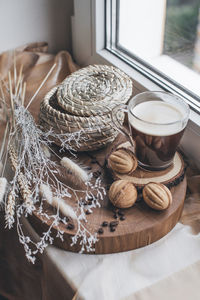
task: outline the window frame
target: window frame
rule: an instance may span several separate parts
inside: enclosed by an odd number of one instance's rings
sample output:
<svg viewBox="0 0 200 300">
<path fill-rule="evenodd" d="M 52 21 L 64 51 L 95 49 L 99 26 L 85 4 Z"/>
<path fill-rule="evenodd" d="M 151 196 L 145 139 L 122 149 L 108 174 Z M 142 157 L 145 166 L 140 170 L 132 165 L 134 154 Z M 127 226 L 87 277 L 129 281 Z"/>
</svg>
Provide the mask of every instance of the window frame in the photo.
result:
<svg viewBox="0 0 200 300">
<path fill-rule="evenodd" d="M 74 16 L 72 16 L 72 53 L 76 63 L 82 67 L 92 64 L 104 64 L 113 65 L 119 68 L 132 78 L 133 82 L 133 95 L 146 91 L 163 91 L 164 89 L 156 82 L 148 78 L 135 69 L 122 59 L 106 48 L 106 18 L 108 14 L 106 14 L 106 10 L 110 9 L 106 5 L 106 0 L 74 0 Z M 195 159 L 200 168 L 200 158 L 197 153 L 192 153 L 187 141 L 187 137 L 192 137 L 196 144 L 195 147 L 200 149 L 200 115 L 195 110 L 193 106 L 191 109 L 190 118 L 183 138 L 181 144 L 182 148 L 186 154 Z"/>
<path fill-rule="evenodd" d="M 117 56 L 122 59 L 128 64 L 146 77 L 147 77 L 158 85 L 158 87 L 162 88 L 164 91 L 173 93 L 183 98 L 190 106 L 195 111 L 200 114 L 200 97 L 199 97 L 191 91 L 182 86 L 172 79 L 167 76 L 162 72 L 158 70 L 152 66 L 123 47 L 119 42 L 119 32 L 118 28 L 119 20 L 119 0 L 106 0 L 106 6 L 107 16 L 106 24 L 110 24 L 110 28 L 106 31 L 112 34 L 106 33 L 106 49 L 110 51 Z"/>
</svg>

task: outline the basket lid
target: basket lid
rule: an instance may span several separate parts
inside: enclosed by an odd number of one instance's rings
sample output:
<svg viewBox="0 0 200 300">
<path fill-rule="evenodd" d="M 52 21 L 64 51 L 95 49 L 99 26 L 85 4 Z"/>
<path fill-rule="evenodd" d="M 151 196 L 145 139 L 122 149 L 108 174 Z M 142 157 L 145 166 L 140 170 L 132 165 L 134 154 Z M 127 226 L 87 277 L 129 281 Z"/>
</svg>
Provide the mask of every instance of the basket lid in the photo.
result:
<svg viewBox="0 0 200 300">
<path fill-rule="evenodd" d="M 113 107 L 121 103 L 126 103 L 129 99 L 132 94 L 132 82 L 130 78 L 123 72 L 117 68 L 112 66 L 102 65 L 92 65 L 81 69 L 73 73 L 64 80 L 58 88 L 57 95 L 57 100 L 60 106 L 66 111 L 71 114 L 79 116 L 92 116 L 103 115 L 111 111 Z"/>
</svg>

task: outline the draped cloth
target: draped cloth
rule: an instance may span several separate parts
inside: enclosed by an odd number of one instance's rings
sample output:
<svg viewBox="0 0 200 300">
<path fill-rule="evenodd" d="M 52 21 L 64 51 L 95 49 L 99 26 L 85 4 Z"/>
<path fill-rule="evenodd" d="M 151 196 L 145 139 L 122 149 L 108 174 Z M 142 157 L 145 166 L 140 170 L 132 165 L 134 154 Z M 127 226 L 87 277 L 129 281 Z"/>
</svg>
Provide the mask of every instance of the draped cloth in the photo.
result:
<svg viewBox="0 0 200 300">
<path fill-rule="evenodd" d="M 123 299 L 148 300 L 173 299 L 178 300 L 199 299 L 200 291 L 198 279 L 200 275 L 200 172 L 196 168 L 194 162 L 190 161 L 190 166 L 187 171 L 188 183 L 188 190 L 182 215 L 180 221 L 170 233 L 159 241 L 143 248 L 122 253 L 103 255 L 84 255 L 65 251 L 49 245 L 44 253 L 37 258 L 35 266 L 27 261 L 24 250 L 18 239 L 16 228 L 9 230 L 4 228 L 5 224 L 3 211 L 0 215 L 0 294 L 11 300 L 56 300 L 81 299 L 112 300 Z M 62 51 L 55 55 L 47 53 L 48 44 L 44 43 L 36 43 L 23 46 L 15 50 L 17 71 L 23 63 L 24 79 L 27 83 L 26 102 L 30 99 L 52 66 L 56 63 L 54 70 L 30 107 L 30 111 L 37 121 L 40 103 L 47 91 L 59 83 L 67 76 L 78 69 L 68 52 Z M 0 54 L 0 78 L 7 82 L 7 75 L 9 70 L 13 71 L 13 50 Z M 23 222 L 25 231 L 36 241 L 40 238 L 24 217 Z M 0 120 L 0 141 L 3 135 L 4 122 Z"/>
</svg>

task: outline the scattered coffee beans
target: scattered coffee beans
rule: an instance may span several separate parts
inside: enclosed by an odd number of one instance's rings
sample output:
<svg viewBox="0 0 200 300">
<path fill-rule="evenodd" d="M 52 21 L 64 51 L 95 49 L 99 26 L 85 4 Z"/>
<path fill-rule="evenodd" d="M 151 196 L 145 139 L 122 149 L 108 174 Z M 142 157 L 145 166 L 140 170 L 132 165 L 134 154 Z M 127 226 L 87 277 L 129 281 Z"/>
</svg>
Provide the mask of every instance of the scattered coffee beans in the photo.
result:
<svg viewBox="0 0 200 300">
<path fill-rule="evenodd" d="M 107 227 L 108 226 L 108 222 L 106 221 L 105 220 L 102 224 L 103 227 Z"/>
<path fill-rule="evenodd" d="M 116 227 L 110 227 L 110 231 L 113 232 L 116 230 Z"/>
<path fill-rule="evenodd" d="M 110 227 L 118 226 L 119 222 L 117 221 L 114 221 L 110 222 Z"/>
<path fill-rule="evenodd" d="M 96 159 L 92 159 L 91 162 L 93 164 L 97 163 L 97 160 Z"/>
<path fill-rule="evenodd" d="M 67 229 L 72 230 L 75 228 L 74 224 L 70 223 L 67 225 Z"/>
<path fill-rule="evenodd" d="M 104 232 L 103 228 L 99 228 L 98 230 L 98 234 L 103 234 Z"/>
<path fill-rule="evenodd" d="M 124 216 L 124 212 L 120 210 L 118 212 L 119 217 L 120 216 Z"/>
</svg>

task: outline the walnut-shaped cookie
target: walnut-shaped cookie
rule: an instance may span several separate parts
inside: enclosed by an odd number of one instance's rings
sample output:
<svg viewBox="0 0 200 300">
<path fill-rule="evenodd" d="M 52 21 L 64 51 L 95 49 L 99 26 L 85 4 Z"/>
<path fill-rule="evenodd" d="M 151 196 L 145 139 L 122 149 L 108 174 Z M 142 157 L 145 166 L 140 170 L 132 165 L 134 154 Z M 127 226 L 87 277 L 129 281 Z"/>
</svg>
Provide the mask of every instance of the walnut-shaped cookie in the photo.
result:
<svg viewBox="0 0 200 300">
<path fill-rule="evenodd" d="M 128 208 L 132 206 L 133 206 L 137 199 L 137 190 L 133 183 L 129 181 L 125 180 L 117 180 L 113 182 L 109 190 L 109 198 L 113 205 L 119 208 Z"/>
<path fill-rule="evenodd" d="M 170 191 L 164 184 L 151 182 L 144 186 L 142 194 L 143 194 L 143 198 L 147 205 L 156 210 L 163 210 L 168 209 L 172 202 L 172 195 Z"/>
<path fill-rule="evenodd" d="M 132 151 L 126 148 L 120 148 L 112 152 L 108 158 L 108 168 L 117 173 L 129 175 L 133 173 L 137 167 L 138 165 L 137 159 L 136 158 Z"/>
</svg>

